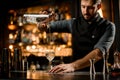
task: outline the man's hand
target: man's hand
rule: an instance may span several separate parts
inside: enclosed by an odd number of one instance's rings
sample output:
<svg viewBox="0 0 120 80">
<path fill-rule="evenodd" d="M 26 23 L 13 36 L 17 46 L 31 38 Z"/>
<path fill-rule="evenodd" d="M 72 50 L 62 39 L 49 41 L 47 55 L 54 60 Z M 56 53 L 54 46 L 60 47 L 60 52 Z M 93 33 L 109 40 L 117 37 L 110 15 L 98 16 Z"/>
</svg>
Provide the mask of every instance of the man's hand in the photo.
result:
<svg viewBox="0 0 120 80">
<path fill-rule="evenodd" d="M 49 17 L 42 20 L 36 25 L 38 25 L 38 29 L 41 31 L 46 31 L 50 22 L 54 20 L 56 15 L 54 12 L 49 13 L 46 11 L 41 11 L 40 14 L 45 14 L 49 15 Z"/>
<path fill-rule="evenodd" d="M 100 49 L 95 49 L 92 51 L 84 57 L 73 62 L 68 64 L 61 64 L 57 66 L 56 66 L 51 70 L 49 71 L 52 73 L 61 73 L 72 72 L 76 70 L 82 69 L 86 67 L 90 66 L 90 64 L 89 60 L 91 59 L 95 59 L 96 61 L 96 62 L 100 60 L 100 58 L 101 60 L 103 56 L 102 55 L 102 51 L 101 53 Z"/>
<path fill-rule="evenodd" d="M 54 67 L 48 72 L 52 73 L 61 73 L 74 72 L 75 71 L 74 66 L 71 62 L 70 64 L 61 64 Z"/>
<path fill-rule="evenodd" d="M 47 24 L 43 22 L 42 22 L 38 24 L 38 29 L 42 32 L 43 32 L 47 30 Z"/>
</svg>

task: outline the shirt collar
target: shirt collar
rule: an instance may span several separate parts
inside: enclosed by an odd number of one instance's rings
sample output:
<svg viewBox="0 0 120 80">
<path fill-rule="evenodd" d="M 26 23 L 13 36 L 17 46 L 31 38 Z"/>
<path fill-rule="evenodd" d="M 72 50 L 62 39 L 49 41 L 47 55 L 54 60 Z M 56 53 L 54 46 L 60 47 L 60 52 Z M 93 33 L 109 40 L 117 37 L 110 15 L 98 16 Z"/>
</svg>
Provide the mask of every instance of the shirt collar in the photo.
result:
<svg viewBox="0 0 120 80">
<path fill-rule="evenodd" d="M 91 24 L 92 22 L 96 22 L 101 18 L 99 14 L 99 13 L 96 13 L 94 17 L 87 23 Z"/>
</svg>

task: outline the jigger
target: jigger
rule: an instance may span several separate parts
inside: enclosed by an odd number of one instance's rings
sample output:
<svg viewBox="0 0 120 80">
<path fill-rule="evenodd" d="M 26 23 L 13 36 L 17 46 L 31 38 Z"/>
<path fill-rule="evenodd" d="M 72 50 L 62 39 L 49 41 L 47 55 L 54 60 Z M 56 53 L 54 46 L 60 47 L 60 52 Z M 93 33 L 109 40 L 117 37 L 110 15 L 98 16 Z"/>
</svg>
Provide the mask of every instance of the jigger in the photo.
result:
<svg viewBox="0 0 120 80">
<path fill-rule="evenodd" d="M 96 74 L 94 63 L 95 63 L 95 59 L 91 59 L 89 60 L 90 62 L 90 75 L 92 75 Z"/>
</svg>

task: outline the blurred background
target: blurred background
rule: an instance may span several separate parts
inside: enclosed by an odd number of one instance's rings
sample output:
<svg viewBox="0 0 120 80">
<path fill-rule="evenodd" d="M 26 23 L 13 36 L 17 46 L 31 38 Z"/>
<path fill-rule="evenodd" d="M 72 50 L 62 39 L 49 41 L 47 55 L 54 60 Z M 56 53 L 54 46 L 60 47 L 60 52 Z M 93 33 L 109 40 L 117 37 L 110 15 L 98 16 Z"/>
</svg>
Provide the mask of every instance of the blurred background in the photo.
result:
<svg viewBox="0 0 120 80">
<path fill-rule="evenodd" d="M 23 56 L 27 56 L 32 63 L 33 60 L 36 64 L 38 60 L 39 61 L 42 63 L 44 62 L 44 63 L 48 62 L 42 57 L 45 55 L 41 52 L 46 49 L 47 44 L 52 44 L 56 49 L 56 53 L 55 55 L 60 57 L 57 59 L 63 59 L 65 63 L 66 62 L 69 62 L 72 55 L 71 46 L 71 34 L 69 33 L 56 33 L 48 34 L 37 29 L 37 23 L 36 18 L 32 17 L 23 17 L 25 13 L 26 14 L 39 14 L 43 11 L 48 11 L 49 13 L 53 11 L 53 12 L 57 14 L 57 15 L 53 21 L 68 19 L 78 17 L 81 15 L 80 12 L 80 7 L 79 0 L 0 0 L 0 51 L 2 51 L 2 49 L 6 47 L 10 49 L 12 53 L 14 52 L 14 48 L 18 46 L 21 50 L 22 48 L 22 54 Z M 102 7 L 100 11 L 99 12 L 101 16 L 115 23 L 116 27 L 116 36 L 115 41 L 112 48 L 111 47 L 111 52 L 112 54 L 114 50 L 116 50 L 120 51 L 120 8 L 120 0 L 102 0 Z M 25 25 L 23 24 L 27 21 L 34 21 L 29 24 Z M 44 59 L 42 59 L 38 58 L 41 57 Z M 113 57 L 113 55 L 110 56 Z M 64 50 L 61 52 L 60 51 Z M 65 53 L 64 53 L 63 52 L 65 51 Z M 64 57 L 65 59 L 62 58 Z M 32 59 L 31 57 L 32 55 Z"/>
</svg>

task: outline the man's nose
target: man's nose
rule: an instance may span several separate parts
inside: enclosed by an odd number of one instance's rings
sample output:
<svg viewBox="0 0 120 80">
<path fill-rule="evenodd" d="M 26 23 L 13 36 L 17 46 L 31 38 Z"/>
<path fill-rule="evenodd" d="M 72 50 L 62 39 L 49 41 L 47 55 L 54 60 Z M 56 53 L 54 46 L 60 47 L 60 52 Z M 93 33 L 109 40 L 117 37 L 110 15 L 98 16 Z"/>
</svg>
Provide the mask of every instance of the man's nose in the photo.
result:
<svg viewBox="0 0 120 80">
<path fill-rule="evenodd" d="M 88 7 L 84 8 L 84 12 L 85 14 L 88 13 L 88 8 L 86 8 Z"/>
</svg>

